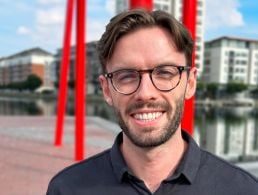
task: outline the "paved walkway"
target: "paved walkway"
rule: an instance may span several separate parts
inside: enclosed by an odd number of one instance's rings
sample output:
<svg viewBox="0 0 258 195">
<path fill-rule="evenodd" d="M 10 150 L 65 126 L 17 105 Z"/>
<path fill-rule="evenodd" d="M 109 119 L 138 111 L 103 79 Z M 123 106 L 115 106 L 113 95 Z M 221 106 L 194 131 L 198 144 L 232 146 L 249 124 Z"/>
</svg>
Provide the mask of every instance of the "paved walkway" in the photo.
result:
<svg viewBox="0 0 258 195">
<path fill-rule="evenodd" d="M 69 165 L 75 163 L 74 158 L 73 133 L 74 125 L 73 118 L 67 118 L 65 125 L 64 145 L 60 148 L 53 147 L 53 143 L 55 122 L 55 117 L 0 117 L 0 190 L 1 190 L 0 194 L 7 195 L 44 195 L 46 191 L 49 180 L 60 170 Z M 106 149 L 112 145 L 116 132 L 120 130 L 117 126 L 109 122 L 99 118 L 87 118 L 87 127 L 86 152 L 87 157 Z"/>
<path fill-rule="evenodd" d="M 55 117 L 15 117 L 0 117 L 0 193 L 4 195 L 44 195 L 46 191 L 49 180 L 60 170 L 69 165 L 75 163 L 74 158 L 74 148 L 73 144 L 74 136 L 74 119 L 70 117 L 66 117 L 64 132 L 64 143 L 63 147 L 57 148 L 53 146 L 55 121 Z M 88 117 L 86 133 L 87 138 L 85 144 L 86 148 L 85 152 L 87 157 L 104 150 L 108 148 L 112 145 L 115 136 L 119 130 L 118 126 L 106 120 L 96 117 Z M 239 165 L 258 176 L 258 162 L 254 163 L 247 163 Z"/>
</svg>

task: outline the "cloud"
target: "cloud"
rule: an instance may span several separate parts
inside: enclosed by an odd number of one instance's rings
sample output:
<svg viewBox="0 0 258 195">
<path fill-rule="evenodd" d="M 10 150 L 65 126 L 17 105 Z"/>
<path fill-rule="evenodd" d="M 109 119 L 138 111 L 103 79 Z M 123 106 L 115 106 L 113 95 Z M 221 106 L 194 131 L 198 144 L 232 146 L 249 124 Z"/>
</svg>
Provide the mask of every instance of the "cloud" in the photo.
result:
<svg viewBox="0 0 258 195">
<path fill-rule="evenodd" d="M 20 26 L 19 28 L 18 26 L 17 33 L 17 34 L 22 35 L 27 35 L 31 34 L 31 29 L 27 28 L 29 27 L 24 26 Z"/>
<path fill-rule="evenodd" d="M 115 13 L 115 0 L 90 0 L 92 1 L 88 1 L 88 8 L 87 27 L 87 41 L 99 40 L 101 36 L 105 29 L 105 27 L 109 20 Z"/>
<path fill-rule="evenodd" d="M 211 30 L 217 29 L 221 27 L 236 27 L 243 26 L 244 24 L 243 15 L 239 10 L 240 5 L 238 0 L 227 0 L 221 1 L 207 0 L 206 3 L 206 19 L 205 26 L 206 24 L 206 29 Z"/>
<path fill-rule="evenodd" d="M 22 24 L 16 29 L 17 35 L 30 35 L 26 36 L 32 40 L 30 41 L 39 46 L 45 48 L 53 52 L 58 48 L 62 47 L 63 42 L 64 30 L 64 24 L 66 11 L 66 7 L 65 0 L 37 0 L 37 6 L 35 6 L 35 10 L 31 13 L 31 24 Z M 115 11 L 115 0 L 89 0 L 87 6 L 88 10 L 87 17 L 86 42 L 99 40 L 101 36 L 105 29 L 105 26 Z M 75 29 L 73 29 L 72 35 L 71 44 L 75 44 Z M 74 28 L 76 23 L 74 14 L 73 27 Z"/>
<path fill-rule="evenodd" d="M 114 15 L 115 13 L 115 5 L 116 7 L 115 2 L 116 4 L 115 0 L 107 0 L 106 3 L 105 8 L 110 15 Z"/>
<path fill-rule="evenodd" d="M 66 3 L 65 2 L 64 0 L 38 0 L 38 3 L 42 5 L 50 5 L 62 3 Z"/>
<path fill-rule="evenodd" d="M 105 21 L 101 21 L 95 20 L 96 21 L 91 21 L 89 25 L 88 23 L 87 34 L 87 41 L 92 41 L 99 40 L 101 36 L 104 31 L 105 26 L 106 22 Z"/>
<path fill-rule="evenodd" d="M 39 10 L 37 11 L 36 16 L 36 21 L 38 25 L 51 25 L 60 24 L 64 22 L 64 19 L 65 13 L 63 8 L 59 6 L 56 6 L 56 7 L 49 9 L 43 10 L 45 9 Z"/>
<path fill-rule="evenodd" d="M 21 35 L 29 34 L 32 42 L 36 43 L 38 47 L 39 46 L 47 48 L 52 51 L 57 48 L 62 44 L 64 27 L 65 9 L 65 4 L 63 3 L 57 3 L 61 0 L 38 0 L 38 3 L 44 3 L 44 5 L 42 5 L 38 4 L 35 11 L 33 13 L 32 18 L 34 18 L 34 22 L 29 29 L 26 25 L 22 25 L 18 28 L 17 33 Z M 47 4 L 52 2 L 56 2 L 56 4 L 47 6 Z M 64 0 L 61 1 L 64 2 Z"/>
</svg>

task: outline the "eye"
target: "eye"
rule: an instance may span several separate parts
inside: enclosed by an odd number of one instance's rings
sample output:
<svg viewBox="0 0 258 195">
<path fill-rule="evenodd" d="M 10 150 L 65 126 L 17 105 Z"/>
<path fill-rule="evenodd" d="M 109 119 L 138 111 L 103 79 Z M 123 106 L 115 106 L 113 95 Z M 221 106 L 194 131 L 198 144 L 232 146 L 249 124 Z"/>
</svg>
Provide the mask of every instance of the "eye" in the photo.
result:
<svg viewBox="0 0 258 195">
<path fill-rule="evenodd" d="M 115 81 L 121 84 L 122 83 L 124 84 L 133 82 L 138 80 L 138 73 L 135 71 L 125 70 L 121 70 L 123 71 L 119 71 L 114 74 L 114 77 Z"/>
<path fill-rule="evenodd" d="M 159 79 L 171 79 L 176 76 L 177 76 L 178 72 L 178 69 L 172 66 L 162 66 L 164 67 L 160 67 L 156 68 L 154 72 L 153 73 L 154 76 Z"/>
</svg>

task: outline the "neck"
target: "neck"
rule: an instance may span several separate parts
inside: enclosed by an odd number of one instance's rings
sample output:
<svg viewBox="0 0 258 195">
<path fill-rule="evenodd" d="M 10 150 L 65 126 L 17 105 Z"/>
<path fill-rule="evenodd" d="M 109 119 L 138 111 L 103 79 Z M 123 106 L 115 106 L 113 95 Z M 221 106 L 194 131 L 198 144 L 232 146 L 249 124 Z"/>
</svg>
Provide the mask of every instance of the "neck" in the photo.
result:
<svg viewBox="0 0 258 195">
<path fill-rule="evenodd" d="M 145 184 L 149 189 L 152 192 L 156 191 L 160 185 L 162 181 L 173 174 L 179 163 L 182 157 L 187 146 L 186 142 L 182 138 L 180 129 L 178 129 L 172 137 L 165 143 L 157 147 L 151 148 L 141 148 L 136 146 L 123 134 L 123 143 L 121 146 L 121 150 L 127 165 L 134 175 L 138 177 L 139 179 L 143 180 Z"/>
</svg>

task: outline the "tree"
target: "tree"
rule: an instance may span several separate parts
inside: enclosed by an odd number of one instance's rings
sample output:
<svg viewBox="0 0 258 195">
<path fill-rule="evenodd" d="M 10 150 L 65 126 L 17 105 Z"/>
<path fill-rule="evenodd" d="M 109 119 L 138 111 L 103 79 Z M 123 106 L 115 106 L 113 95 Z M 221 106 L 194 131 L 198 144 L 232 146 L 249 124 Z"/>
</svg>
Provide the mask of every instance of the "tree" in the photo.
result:
<svg viewBox="0 0 258 195">
<path fill-rule="evenodd" d="M 41 78 L 34 74 L 30 74 L 27 78 L 25 82 L 24 83 L 25 89 L 27 89 L 31 91 L 35 90 L 36 89 L 41 86 L 42 82 Z"/>
<path fill-rule="evenodd" d="M 207 92 L 209 96 L 209 97 L 214 98 L 216 98 L 216 95 L 219 89 L 219 84 L 217 83 L 208 83 L 207 86 Z"/>
<path fill-rule="evenodd" d="M 197 81 L 197 89 L 198 91 L 202 91 L 206 89 L 205 88 L 206 84 L 203 82 L 199 81 L 198 83 Z"/>
<path fill-rule="evenodd" d="M 239 83 L 231 82 L 232 83 L 228 83 L 226 87 L 226 91 L 230 94 L 234 94 L 240 92 L 241 92 L 247 89 L 248 87 L 247 85 L 243 83 Z"/>
</svg>

